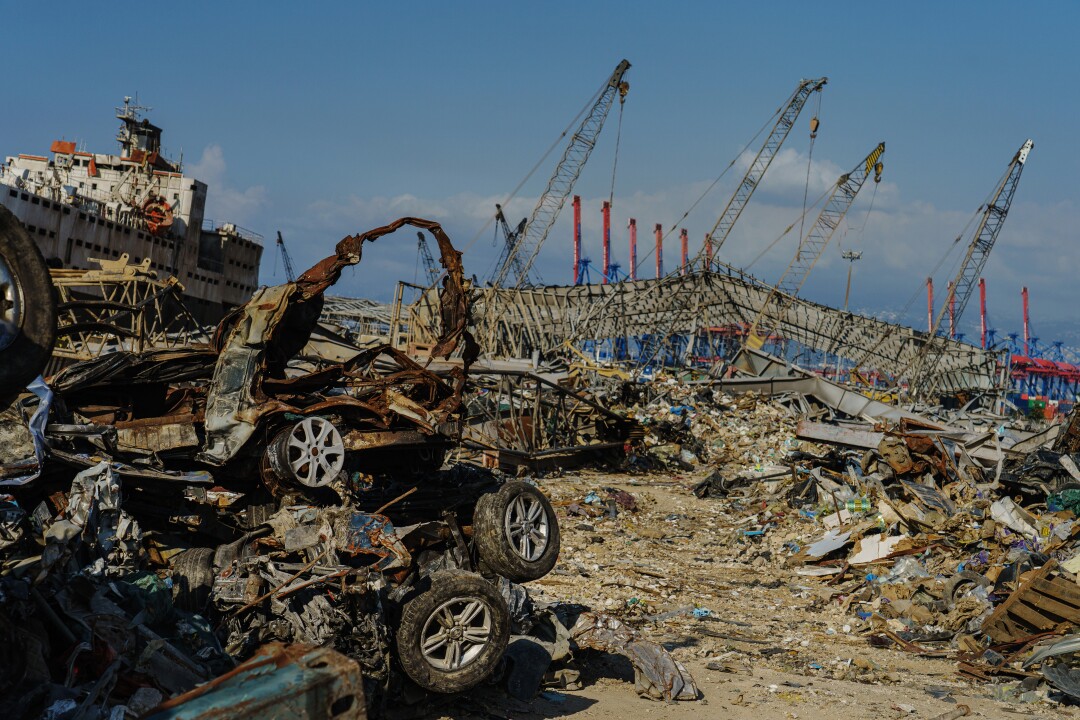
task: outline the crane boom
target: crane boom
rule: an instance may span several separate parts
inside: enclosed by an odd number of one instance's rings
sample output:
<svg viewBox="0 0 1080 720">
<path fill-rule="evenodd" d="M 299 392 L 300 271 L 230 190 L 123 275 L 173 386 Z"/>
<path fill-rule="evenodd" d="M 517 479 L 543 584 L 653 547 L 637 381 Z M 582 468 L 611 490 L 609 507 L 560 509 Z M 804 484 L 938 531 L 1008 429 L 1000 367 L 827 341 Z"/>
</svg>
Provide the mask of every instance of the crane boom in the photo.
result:
<svg viewBox="0 0 1080 720">
<path fill-rule="evenodd" d="M 498 262 L 496 266 L 496 271 L 508 262 L 511 266 L 516 277 L 522 278 L 526 276 L 523 264 L 523 258 L 519 255 L 513 254 L 513 250 L 520 239 L 528 221 L 525 217 L 520 222 L 512 231 L 503 212 L 501 205 L 497 203 L 496 222 L 503 235 L 504 245 Z"/>
<path fill-rule="evenodd" d="M 527 282 L 528 273 L 593 148 L 616 96 L 623 102 L 629 86 L 622 79 L 631 64 L 625 58 L 619 64 L 600 92 L 597 99 L 572 137 L 522 233 L 519 237 L 494 275 L 493 285 L 505 287 L 513 274 L 513 287 L 519 287 Z"/>
<path fill-rule="evenodd" d="M 799 248 L 778 284 L 779 291 L 795 297 L 853 202 L 868 176 L 873 172 L 876 182 L 880 181 L 882 169 L 880 159 L 885 149 L 885 143 L 881 142 L 865 159 L 850 172 L 841 176 L 815 222 L 805 238 L 801 240 Z"/>
<path fill-rule="evenodd" d="M 277 238 L 276 242 L 278 246 L 283 262 L 287 280 L 289 283 L 294 282 L 296 278 L 293 266 L 282 236 L 281 232 L 277 230 Z"/>
<path fill-rule="evenodd" d="M 781 295 L 791 298 L 796 296 L 844 217 L 867 178 L 873 172 L 875 182 L 880 182 L 883 165 L 879 161 L 885 149 L 885 143 L 881 142 L 850 172 L 841 176 L 808 234 L 800 243 L 795 255 L 789 264 L 780 280 L 763 305 L 751 328 L 748 343 L 756 349 L 761 347 L 762 340 L 756 336 L 755 330 L 772 305 L 782 305 Z"/>
<path fill-rule="evenodd" d="M 958 323 L 961 316 L 977 285 L 1004 221 L 1007 215 L 1028 155 L 1033 146 L 1032 140 L 1028 139 L 1015 154 L 1003 179 L 995 190 L 993 197 L 983 209 L 982 217 L 974 233 L 963 262 L 960 267 L 952 285 L 955 302 L 954 321 Z M 935 327 L 940 324 L 946 303 L 939 314 Z"/>
<path fill-rule="evenodd" d="M 1027 139 L 1015 154 L 1003 177 L 995 189 L 991 199 L 982 209 L 982 215 L 970 242 L 965 256 L 951 286 L 950 293 L 935 320 L 927 343 L 923 345 L 915 361 L 916 371 L 912 374 L 918 381 L 911 384 L 921 387 L 934 368 L 939 355 L 928 357 L 931 346 L 947 310 L 952 306 L 953 322 L 958 323 L 976 287 L 1009 210 L 1027 158 L 1033 146 L 1033 140 Z"/>
<path fill-rule="evenodd" d="M 714 254 L 723 244 L 741 213 L 785 140 L 811 94 L 815 92 L 820 92 L 827 82 L 827 77 L 810 80 L 801 80 L 791 97 L 778 113 L 779 117 L 717 222 L 709 234 L 709 243 Z"/>
<path fill-rule="evenodd" d="M 427 275 L 427 283 L 433 285 L 438 279 L 441 273 L 430 251 L 426 242 L 426 238 L 422 231 L 417 231 L 418 243 L 418 252 Z"/>
</svg>

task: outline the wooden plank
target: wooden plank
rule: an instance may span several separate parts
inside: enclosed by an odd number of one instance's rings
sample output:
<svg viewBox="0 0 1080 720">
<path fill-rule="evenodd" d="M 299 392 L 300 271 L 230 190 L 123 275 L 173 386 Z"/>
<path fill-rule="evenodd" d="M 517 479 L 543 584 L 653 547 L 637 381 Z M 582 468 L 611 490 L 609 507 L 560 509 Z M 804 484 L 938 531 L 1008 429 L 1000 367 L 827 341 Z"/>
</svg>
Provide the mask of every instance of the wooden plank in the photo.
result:
<svg viewBox="0 0 1080 720">
<path fill-rule="evenodd" d="M 1023 604 L 1032 606 L 1038 610 L 1041 615 L 1051 614 L 1062 620 L 1080 623 L 1080 610 L 1074 606 L 1057 601 L 1047 594 L 1029 592 L 1023 600 Z"/>
<path fill-rule="evenodd" d="M 1031 630 L 1022 627 L 1015 622 L 1006 615 L 1000 615 L 992 623 L 988 621 L 984 623 L 982 630 L 997 644 L 1006 644 L 1014 642 L 1018 638 L 1030 634 Z"/>
<path fill-rule="evenodd" d="M 1024 602 L 1015 602 L 1009 609 L 1009 614 L 1017 618 L 1030 627 L 1040 630 L 1047 630 L 1052 628 L 1057 624 L 1051 619 L 1046 617 L 1033 608 L 1029 606 Z"/>
<path fill-rule="evenodd" d="M 983 630 L 997 642 L 1011 641 L 1016 638 L 1031 634 L 1030 632 L 1016 627 L 1015 619 L 1028 624 L 1033 622 L 1036 629 L 1044 630 L 1052 628 L 1054 624 L 1044 625 L 1049 621 L 1030 608 L 1021 607 L 1018 612 L 1013 612 L 1014 607 L 1020 606 L 1020 602 L 1031 590 L 1034 584 L 1045 578 L 1056 566 L 1056 561 L 1051 560 L 1041 568 L 1029 574 L 1022 580 L 1019 588 L 1000 604 L 983 624 Z M 1002 622 L 1011 615 L 1015 618 L 1013 624 L 1007 626 Z"/>
<path fill-rule="evenodd" d="M 999 605 L 995 609 L 989 618 L 983 623 L 983 628 L 987 628 L 991 626 L 1001 618 L 1005 616 L 1012 605 L 1017 602 L 1022 595 L 1026 592 L 1027 588 L 1031 581 L 1022 583 L 1020 588 L 1015 591 Z"/>
<path fill-rule="evenodd" d="M 1041 593 L 1045 595 L 1049 595 L 1061 601 L 1067 602 L 1072 605 L 1080 607 L 1080 586 L 1075 585 L 1064 580 L 1059 577 L 1049 580 L 1041 579 L 1034 582 L 1033 587 Z"/>
<path fill-rule="evenodd" d="M 1006 614 L 1002 619 L 1002 624 L 1009 634 L 1010 639 L 1013 640 L 1026 636 L 1030 634 L 1030 629 L 1024 627 L 1018 624 Z"/>
</svg>

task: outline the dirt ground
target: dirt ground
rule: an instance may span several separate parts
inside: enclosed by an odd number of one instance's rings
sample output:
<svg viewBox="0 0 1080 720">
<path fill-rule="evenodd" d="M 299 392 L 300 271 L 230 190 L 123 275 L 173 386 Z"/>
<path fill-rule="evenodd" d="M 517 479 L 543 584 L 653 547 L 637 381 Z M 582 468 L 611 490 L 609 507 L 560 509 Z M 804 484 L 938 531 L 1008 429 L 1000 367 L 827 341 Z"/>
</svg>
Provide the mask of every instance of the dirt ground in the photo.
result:
<svg viewBox="0 0 1080 720">
<path fill-rule="evenodd" d="M 634 691 L 632 666 L 620 656 L 581 655 L 582 690 L 547 690 L 531 702 L 517 702 L 498 692 L 483 689 L 442 712 L 447 717 L 533 718 L 746 718 L 936 718 L 967 704 L 973 717 L 1001 718 L 1017 715 L 1080 717 L 1079 709 L 1045 702 L 1009 702 L 995 698 L 995 685 L 969 682 L 957 674 L 955 662 L 869 645 L 867 626 L 822 579 L 798 575 L 795 567 L 785 567 L 784 537 L 742 535 L 747 515 L 783 511 L 778 499 L 748 493 L 745 498 L 699 499 L 692 494 L 694 475 L 606 475 L 588 472 L 541 480 L 560 516 L 563 550 L 554 572 L 528 587 L 537 600 L 581 603 L 620 617 L 652 640 L 662 644 L 691 671 L 703 696 L 699 701 L 667 704 L 638 697 Z M 567 513 L 592 490 L 604 496 L 607 487 L 632 493 L 640 508 L 635 512 L 621 510 L 615 519 Z M 684 612 L 662 620 L 649 618 L 681 608 Z M 694 608 L 709 610 L 708 617 L 696 618 L 690 611 Z"/>
</svg>

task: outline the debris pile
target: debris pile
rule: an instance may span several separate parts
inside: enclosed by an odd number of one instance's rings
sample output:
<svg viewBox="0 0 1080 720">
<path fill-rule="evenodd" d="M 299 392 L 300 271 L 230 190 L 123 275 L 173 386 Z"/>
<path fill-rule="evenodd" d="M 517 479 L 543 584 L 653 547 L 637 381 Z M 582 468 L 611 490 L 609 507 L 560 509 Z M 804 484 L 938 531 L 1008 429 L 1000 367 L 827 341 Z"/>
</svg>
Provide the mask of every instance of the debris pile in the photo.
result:
<svg viewBox="0 0 1080 720">
<path fill-rule="evenodd" d="M 540 583 L 557 594 L 605 607 L 619 617 L 679 624 L 688 632 L 753 643 L 767 642 L 768 633 L 705 632 L 700 623 L 716 618 L 717 582 L 701 571 L 717 562 L 755 569 L 764 588 L 769 581 L 813 602 L 805 611 L 820 614 L 832 630 L 862 635 L 874 647 L 894 648 L 923 657 L 951 659 L 962 678 L 993 683 L 998 698 L 1016 702 L 1080 700 L 1080 584 L 1080 478 L 1076 414 L 1065 425 L 1031 430 L 1027 423 L 976 411 L 919 416 L 893 407 L 889 417 L 850 416 L 809 393 L 767 399 L 756 393 L 728 394 L 721 384 L 665 382 L 636 393 L 628 408 L 643 424 L 650 453 L 676 474 L 666 483 L 655 478 L 568 478 L 554 494 L 556 506 L 565 507 L 568 533 L 562 566 Z M 706 509 L 686 501 L 657 513 L 648 493 L 633 486 L 665 486 L 700 498 Z M 649 562 L 631 563 L 620 548 L 655 544 Z M 671 553 L 688 543 L 692 561 L 678 561 Z M 728 612 L 723 621 L 749 627 L 737 613 Z M 799 672 L 828 672 L 811 660 Z"/>
</svg>

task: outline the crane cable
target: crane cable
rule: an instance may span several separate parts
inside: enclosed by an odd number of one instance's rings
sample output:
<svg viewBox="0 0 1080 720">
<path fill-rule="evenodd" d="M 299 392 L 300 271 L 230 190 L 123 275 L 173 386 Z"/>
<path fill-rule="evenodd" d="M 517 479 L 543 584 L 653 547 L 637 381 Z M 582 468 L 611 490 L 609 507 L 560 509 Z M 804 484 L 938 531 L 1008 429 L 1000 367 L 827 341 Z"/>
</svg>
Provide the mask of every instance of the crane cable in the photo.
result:
<svg viewBox="0 0 1080 720">
<path fill-rule="evenodd" d="M 500 263 L 503 258 L 503 251 L 499 251 L 492 259 L 486 268 L 482 277 L 486 278 L 490 278 Z M 500 228 L 497 223 L 493 229 L 493 233 L 491 246 L 494 248 L 498 246 L 500 238 Z M 491 223 L 490 219 L 483 227 L 480 232 L 487 228 Z M 466 250 L 469 249 L 467 245 Z"/>
<path fill-rule="evenodd" d="M 599 90 L 595 93 L 591 97 L 560 134 L 551 144 L 522 180 L 515 187 L 507 198 L 501 203 L 504 207 L 515 198 L 520 190 L 543 164 L 575 126 L 580 118 L 593 106 L 608 84 L 606 80 Z M 465 251 L 472 245 L 494 220 L 492 215 L 466 247 Z"/>
<path fill-rule="evenodd" d="M 748 271 L 765 255 L 770 251 L 790 232 L 794 229 L 796 223 L 792 222 L 784 231 L 764 248 L 753 258 L 749 264 L 745 265 L 743 269 Z M 807 214 L 821 203 L 832 190 L 832 186 L 830 186 L 811 204 L 805 208 L 798 221 L 800 224 Z"/>
<path fill-rule="evenodd" d="M 623 116 L 623 112 L 625 101 L 625 95 L 620 92 L 619 105 L 619 113 L 612 172 L 611 186 L 609 196 L 609 208 L 614 208 L 613 199 L 616 176 L 617 162 L 618 164 L 621 135 L 621 131 Z"/>
<path fill-rule="evenodd" d="M 675 223 L 671 224 L 667 233 L 662 236 L 662 240 L 667 239 L 681 224 L 697 206 L 715 187 L 742 156 L 770 125 L 774 123 L 774 119 L 785 109 L 781 105 L 763 124 L 755 134 L 731 160 L 723 170 L 690 206 Z M 656 249 L 655 241 L 650 250 L 644 254 L 635 267 L 635 271 L 641 269 L 649 257 Z"/>
<path fill-rule="evenodd" d="M 992 198 L 994 191 L 991 191 L 984 201 L 969 219 L 952 243 L 945 249 L 928 275 L 932 279 L 941 269 L 961 244 L 968 231 Z M 907 327 L 902 324 L 903 319 L 907 317 L 912 305 L 923 291 L 923 287 L 917 287 L 897 315 L 897 323 L 893 325 L 880 340 L 879 344 L 890 338 L 898 331 Z M 899 386 L 899 382 L 903 374 L 911 370 L 912 363 L 908 363 L 901 371 L 896 373 L 889 387 L 894 388 Z M 950 275 L 954 275 L 963 261 L 963 256 L 958 256 L 950 266 Z M 868 351 L 855 365 L 861 367 L 870 354 Z M 928 336 L 928 343 L 933 341 L 932 337 Z"/>
<path fill-rule="evenodd" d="M 875 183 L 868 209 L 863 222 L 857 232 L 859 242 L 861 242 L 867 224 L 873 208 L 880 183 Z"/>
<path fill-rule="evenodd" d="M 863 221 L 859 228 L 855 230 L 855 240 L 853 246 L 861 246 L 867 224 L 876 200 L 876 196 L 880 183 L 875 183 L 874 188 L 868 208 Z M 843 242 L 851 228 L 846 227 L 841 237 L 841 242 L 836 243 L 837 252 L 843 255 Z"/>
<path fill-rule="evenodd" d="M 822 93 L 818 92 L 816 113 L 811 120 L 810 144 L 808 153 L 806 177 L 804 187 L 803 210 L 803 214 L 800 219 L 799 242 L 799 247 L 801 250 L 804 234 L 804 221 L 807 210 L 807 202 L 813 151 L 815 146 L 820 114 Z"/>
<path fill-rule="evenodd" d="M 526 175 L 503 201 L 501 204 L 505 207 L 514 200 L 521 189 L 532 177 L 554 150 L 571 131 L 578 121 L 589 109 L 593 107 L 608 85 L 608 81 L 605 81 L 570 122 L 567 126 L 551 144 Z M 487 230 L 495 220 L 492 214 L 465 246 L 461 251 L 464 255 Z M 426 287 L 430 288 L 435 287 L 442 275 Z"/>
</svg>

